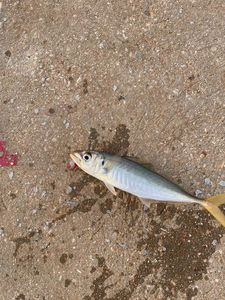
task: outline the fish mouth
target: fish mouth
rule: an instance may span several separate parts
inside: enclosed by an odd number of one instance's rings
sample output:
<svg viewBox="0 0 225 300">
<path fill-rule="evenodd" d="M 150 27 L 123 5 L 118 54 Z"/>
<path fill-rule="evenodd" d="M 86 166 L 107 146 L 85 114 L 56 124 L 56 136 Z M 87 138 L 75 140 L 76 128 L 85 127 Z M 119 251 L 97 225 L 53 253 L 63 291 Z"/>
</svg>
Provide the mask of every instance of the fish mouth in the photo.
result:
<svg viewBox="0 0 225 300">
<path fill-rule="evenodd" d="M 81 156 L 78 152 L 74 152 L 76 153 L 70 154 L 71 159 L 76 163 L 77 163 L 78 165 L 81 160 Z"/>
</svg>

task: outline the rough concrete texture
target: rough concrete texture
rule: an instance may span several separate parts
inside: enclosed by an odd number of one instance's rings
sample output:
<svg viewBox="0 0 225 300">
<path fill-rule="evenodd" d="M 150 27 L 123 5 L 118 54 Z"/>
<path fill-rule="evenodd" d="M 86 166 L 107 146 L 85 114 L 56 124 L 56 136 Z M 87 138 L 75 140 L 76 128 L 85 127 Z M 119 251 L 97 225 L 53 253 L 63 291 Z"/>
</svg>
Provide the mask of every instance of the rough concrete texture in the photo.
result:
<svg viewBox="0 0 225 300">
<path fill-rule="evenodd" d="M 19 152 L 19 166 L 1 168 L 0 194 L 0 299 L 8 300 L 41 299 L 95 300 L 216 299 L 225 299 L 224 279 L 225 275 L 225 232 L 207 212 L 195 205 L 179 206 L 154 203 L 147 211 L 136 198 L 120 193 L 118 197 L 112 196 L 101 183 L 78 170 L 68 171 L 66 167 L 70 152 L 79 149 L 90 149 L 103 150 L 123 155 L 128 154 L 152 163 L 156 171 L 177 183 L 190 193 L 204 197 L 225 192 L 225 188 L 219 184 L 224 179 L 225 117 L 225 39 L 224 0 L 171 0 L 135 1 L 69 0 L 8 1 L 2 4 L 0 16 L 1 28 L 0 78 L 1 82 L 0 139 L 7 140 L 10 153 Z"/>
</svg>

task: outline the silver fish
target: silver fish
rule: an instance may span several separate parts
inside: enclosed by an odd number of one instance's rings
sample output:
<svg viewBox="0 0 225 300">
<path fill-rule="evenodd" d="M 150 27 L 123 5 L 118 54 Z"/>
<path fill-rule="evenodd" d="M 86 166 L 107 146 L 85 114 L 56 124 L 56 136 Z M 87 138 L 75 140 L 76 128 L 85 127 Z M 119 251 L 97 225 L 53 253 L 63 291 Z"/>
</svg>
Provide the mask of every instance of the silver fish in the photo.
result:
<svg viewBox="0 0 225 300">
<path fill-rule="evenodd" d="M 190 195 L 177 186 L 161 176 L 153 172 L 142 165 L 128 158 L 117 156 L 102 152 L 90 151 L 89 152 L 83 151 L 81 152 L 76 152 L 70 155 L 73 161 L 84 171 L 94 177 L 104 182 L 107 188 L 115 195 L 117 195 L 115 188 L 122 190 L 138 197 L 145 205 L 149 207 L 152 200 L 159 201 L 187 203 L 197 203 L 205 207 L 225 228 L 225 217 L 221 210 L 217 207 L 225 203 L 225 194 L 215 196 L 204 200 L 200 200 Z"/>
</svg>

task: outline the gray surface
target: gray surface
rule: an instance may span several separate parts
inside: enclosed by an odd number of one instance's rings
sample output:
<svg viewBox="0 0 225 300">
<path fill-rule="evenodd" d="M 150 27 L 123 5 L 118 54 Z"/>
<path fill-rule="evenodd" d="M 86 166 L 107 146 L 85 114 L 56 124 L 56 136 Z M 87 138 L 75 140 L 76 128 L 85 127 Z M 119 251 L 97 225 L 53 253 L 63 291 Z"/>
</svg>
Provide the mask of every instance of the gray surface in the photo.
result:
<svg viewBox="0 0 225 300">
<path fill-rule="evenodd" d="M 8 149 L 12 152 L 18 152 L 20 157 L 18 167 L 1 168 L 0 235 L 0 299 L 54 299 L 83 300 L 96 299 L 139 299 L 225 299 L 224 283 L 224 230 L 207 213 L 197 206 L 177 206 L 154 203 L 149 210 L 145 210 L 139 201 L 124 194 L 116 198 L 109 194 L 102 184 L 79 171 L 66 171 L 66 163 L 72 150 L 83 149 L 97 149 L 119 154 L 127 153 L 153 163 L 156 170 L 191 193 L 199 189 L 203 197 L 224 192 L 224 188 L 218 184 L 224 177 L 224 112 L 225 70 L 224 1 L 113 1 L 45 1 L 8 1 L 3 5 L 0 17 L 1 27 L 1 51 L 0 60 L 1 99 L 0 138 L 8 140 Z M 68 185 L 75 186 L 74 190 L 69 194 Z"/>
</svg>

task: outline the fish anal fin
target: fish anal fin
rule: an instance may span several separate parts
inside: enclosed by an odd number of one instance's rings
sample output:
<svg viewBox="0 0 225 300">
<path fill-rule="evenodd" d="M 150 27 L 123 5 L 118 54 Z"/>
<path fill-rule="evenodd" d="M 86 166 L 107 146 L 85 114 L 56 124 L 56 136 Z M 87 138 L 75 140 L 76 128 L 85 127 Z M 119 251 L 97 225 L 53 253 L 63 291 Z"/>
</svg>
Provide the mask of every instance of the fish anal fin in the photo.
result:
<svg viewBox="0 0 225 300">
<path fill-rule="evenodd" d="M 150 204 L 153 203 L 167 203 L 168 205 L 168 201 L 158 200 L 143 198 L 139 197 L 139 198 L 144 205 L 150 207 Z M 169 203 L 179 207 L 179 206 L 183 206 L 185 204 L 190 204 L 190 202 L 185 202 L 187 203 L 183 202 L 171 201 Z"/>
<path fill-rule="evenodd" d="M 156 202 L 154 200 L 142 198 L 140 196 L 139 198 L 144 205 L 148 207 L 150 207 L 150 205 L 152 202 Z"/>
<path fill-rule="evenodd" d="M 105 185 L 108 189 L 113 195 L 117 196 L 117 193 L 114 187 L 114 186 L 111 185 L 105 182 L 104 183 Z"/>
</svg>

